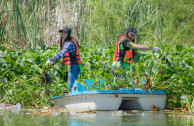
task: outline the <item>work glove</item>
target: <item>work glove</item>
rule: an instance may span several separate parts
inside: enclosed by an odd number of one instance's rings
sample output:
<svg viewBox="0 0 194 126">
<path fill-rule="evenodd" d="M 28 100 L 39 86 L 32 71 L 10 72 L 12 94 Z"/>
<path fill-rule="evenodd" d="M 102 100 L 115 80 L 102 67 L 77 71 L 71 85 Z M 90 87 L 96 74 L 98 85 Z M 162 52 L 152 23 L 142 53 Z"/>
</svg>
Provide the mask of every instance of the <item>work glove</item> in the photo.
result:
<svg viewBox="0 0 194 126">
<path fill-rule="evenodd" d="M 46 65 L 49 65 L 51 63 L 49 59 L 46 63 Z"/>
<path fill-rule="evenodd" d="M 153 51 L 154 51 L 158 52 L 160 49 L 156 47 L 153 47 Z"/>
</svg>

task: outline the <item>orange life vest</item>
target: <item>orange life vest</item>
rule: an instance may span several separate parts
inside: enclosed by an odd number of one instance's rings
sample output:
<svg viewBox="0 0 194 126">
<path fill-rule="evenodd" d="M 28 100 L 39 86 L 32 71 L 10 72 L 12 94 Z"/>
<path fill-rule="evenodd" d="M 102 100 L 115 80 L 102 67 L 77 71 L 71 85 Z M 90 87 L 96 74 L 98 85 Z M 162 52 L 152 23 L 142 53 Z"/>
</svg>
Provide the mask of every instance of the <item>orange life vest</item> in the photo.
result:
<svg viewBox="0 0 194 126">
<path fill-rule="evenodd" d="M 120 48 L 120 44 L 123 39 L 128 38 L 126 36 L 122 36 L 117 43 L 115 50 L 114 57 L 113 61 L 119 61 L 119 56 L 120 58 L 119 54 Z M 130 65 L 132 56 L 132 51 L 130 50 L 126 50 L 125 55 L 122 62 L 126 63 L 129 63 Z M 127 59 L 125 58 L 130 59 L 126 62 L 123 60 L 125 59 Z"/>
<path fill-rule="evenodd" d="M 70 65 L 71 65 L 71 58 L 69 53 L 68 52 L 66 53 L 65 54 L 62 58 L 62 64 L 65 65 L 63 64 Z M 76 48 L 76 56 L 77 62 L 80 66 L 81 64 L 80 56 L 79 52 L 78 45 L 75 40 L 75 39 L 72 38 L 71 41 L 75 44 Z"/>
</svg>

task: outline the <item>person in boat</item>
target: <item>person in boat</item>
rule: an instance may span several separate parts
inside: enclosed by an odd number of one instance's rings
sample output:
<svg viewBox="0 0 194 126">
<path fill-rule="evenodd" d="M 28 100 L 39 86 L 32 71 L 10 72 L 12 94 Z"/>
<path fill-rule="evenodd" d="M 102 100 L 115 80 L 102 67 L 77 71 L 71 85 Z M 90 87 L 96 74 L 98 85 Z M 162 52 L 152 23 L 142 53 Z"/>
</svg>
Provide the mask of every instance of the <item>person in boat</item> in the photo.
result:
<svg viewBox="0 0 194 126">
<path fill-rule="evenodd" d="M 71 29 L 67 28 L 69 27 L 65 27 L 59 30 L 60 34 L 61 32 L 60 46 L 60 50 L 62 50 L 53 57 L 46 62 L 46 65 L 48 65 L 52 62 L 55 62 L 61 58 L 62 58 L 62 64 L 65 65 L 69 65 L 68 76 L 68 82 L 69 92 L 71 92 L 74 83 L 78 78 L 78 76 L 81 70 L 81 63 L 79 51 L 78 47 L 79 47 L 77 40 L 71 37 Z"/>
<path fill-rule="evenodd" d="M 135 36 L 137 32 L 136 28 L 135 28 L 131 26 L 129 27 L 128 27 L 124 35 L 120 38 L 116 45 L 113 61 L 112 68 L 113 75 L 116 75 L 115 72 L 114 72 L 117 67 L 122 68 L 124 70 L 129 70 L 130 66 L 130 64 L 134 55 L 138 53 L 136 51 L 137 49 L 142 50 L 150 50 L 159 51 L 160 49 L 156 47 L 150 47 L 142 45 L 135 44 Z M 133 48 L 131 51 L 130 47 Z"/>
</svg>

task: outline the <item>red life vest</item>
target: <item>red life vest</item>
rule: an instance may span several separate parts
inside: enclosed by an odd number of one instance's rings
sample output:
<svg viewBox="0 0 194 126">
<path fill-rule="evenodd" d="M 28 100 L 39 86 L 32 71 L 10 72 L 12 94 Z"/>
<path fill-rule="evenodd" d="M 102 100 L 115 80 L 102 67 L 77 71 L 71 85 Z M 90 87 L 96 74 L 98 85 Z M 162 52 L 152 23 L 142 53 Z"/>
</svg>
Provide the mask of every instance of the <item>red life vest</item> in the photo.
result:
<svg viewBox="0 0 194 126">
<path fill-rule="evenodd" d="M 65 65 L 63 64 L 70 65 L 71 65 L 70 54 L 68 52 L 66 53 L 65 54 L 62 58 L 62 64 Z M 75 39 L 72 38 L 71 41 L 75 44 L 76 48 L 76 58 L 79 65 L 81 65 L 80 55 L 79 52 L 78 45 L 75 40 Z"/>
<path fill-rule="evenodd" d="M 126 36 L 122 36 L 118 42 L 117 43 L 115 50 L 114 57 L 113 61 L 118 61 L 119 57 L 120 45 L 120 44 L 123 39 L 128 38 Z M 122 62 L 126 63 L 129 63 L 130 65 L 132 56 L 132 51 L 130 50 L 126 50 L 126 52 Z M 130 59 L 126 62 L 123 60 L 125 59 L 127 59 L 125 58 Z"/>
</svg>

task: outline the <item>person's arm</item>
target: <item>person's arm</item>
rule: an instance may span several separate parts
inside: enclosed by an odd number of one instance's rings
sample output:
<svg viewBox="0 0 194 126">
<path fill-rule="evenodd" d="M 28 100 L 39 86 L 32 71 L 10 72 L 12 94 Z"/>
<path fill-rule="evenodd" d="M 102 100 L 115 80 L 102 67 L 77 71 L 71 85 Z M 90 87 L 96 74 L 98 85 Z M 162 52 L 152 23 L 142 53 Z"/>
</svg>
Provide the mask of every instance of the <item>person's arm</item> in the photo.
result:
<svg viewBox="0 0 194 126">
<path fill-rule="evenodd" d="M 146 50 L 153 50 L 153 47 L 150 47 L 142 45 L 138 45 L 132 42 L 128 43 L 131 44 L 133 47 L 133 49 Z"/>
<path fill-rule="evenodd" d="M 132 42 L 128 43 L 131 44 L 133 47 L 133 49 L 146 50 L 148 50 L 159 51 L 160 49 L 156 47 L 150 47 L 142 45 L 138 45 Z"/>
<path fill-rule="evenodd" d="M 72 43 L 71 42 L 67 42 L 66 44 L 65 42 L 63 49 L 57 54 L 46 62 L 46 65 L 50 64 L 52 62 L 53 60 L 53 62 L 58 60 L 64 56 L 67 51 L 68 53 L 68 48 L 70 47 Z"/>
</svg>

